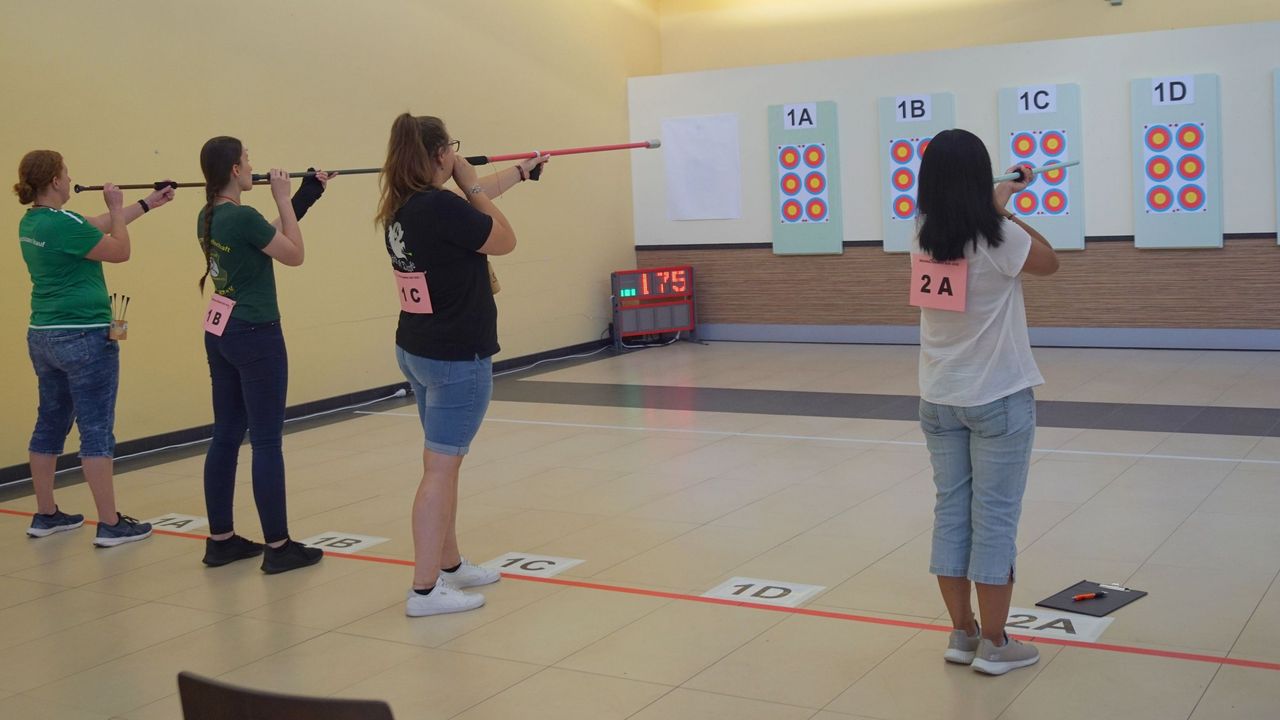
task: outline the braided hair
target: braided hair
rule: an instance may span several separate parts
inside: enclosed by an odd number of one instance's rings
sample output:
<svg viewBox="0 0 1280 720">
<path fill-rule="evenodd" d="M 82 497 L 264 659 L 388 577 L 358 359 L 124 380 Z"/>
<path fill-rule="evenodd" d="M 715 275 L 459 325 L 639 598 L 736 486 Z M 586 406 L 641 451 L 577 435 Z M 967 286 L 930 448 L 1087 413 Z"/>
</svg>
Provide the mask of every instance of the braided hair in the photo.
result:
<svg viewBox="0 0 1280 720">
<path fill-rule="evenodd" d="M 230 183 L 234 166 L 240 163 L 243 150 L 242 142 L 234 137 L 220 136 L 208 140 L 200 151 L 200 164 L 205 180 L 206 204 L 201 213 L 203 223 L 199 237 L 200 243 L 205 259 L 204 274 L 199 281 L 199 286 L 202 293 L 210 271 L 214 201 L 218 193 Z"/>
</svg>

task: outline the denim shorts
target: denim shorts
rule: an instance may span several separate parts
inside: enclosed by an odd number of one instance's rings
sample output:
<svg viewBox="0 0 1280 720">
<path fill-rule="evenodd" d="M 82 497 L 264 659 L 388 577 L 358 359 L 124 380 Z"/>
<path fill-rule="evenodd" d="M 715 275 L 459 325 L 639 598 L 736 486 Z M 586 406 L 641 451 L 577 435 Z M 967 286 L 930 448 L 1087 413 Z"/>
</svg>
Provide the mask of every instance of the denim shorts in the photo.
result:
<svg viewBox="0 0 1280 720">
<path fill-rule="evenodd" d="M 45 455 L 61 455 L 73 422 L 78 425 L 81 438 L 80 458 L 112 457 L 115 449 L 114 420 L 119 378 L 119 345 L 108 337 L 108 328 L 28 330 L 28 350 L 38 381 L 39 402 L 38 415 L 29 446 L 29 452 Z"/>
<path fill-rule="evenodd" d="M 964 577 L 982 584 L 1003 585 L 1013 581 L 1016 555 L 1016 538 L 1034 439 L 1036 419 L 1034 394 L 1030 387 L 985 405 L 965 408 L 920 401 L 919 415 L 931 457 L 937 491 L 930 572 L 939 576 Z"/>
<path fill-rule="evenodd" d="M 416 399 L 420 419 L 424 429 L 426 449 L 439 454 L 458 456 L 466 455 L 470 445 L 479 429 L 492 395 L 493 380 L 491 357 L 457 361 L 434 360 L 409 353 L 397 346 L 396 353 L 398 364 L 411 386 Z"/>
</svg>

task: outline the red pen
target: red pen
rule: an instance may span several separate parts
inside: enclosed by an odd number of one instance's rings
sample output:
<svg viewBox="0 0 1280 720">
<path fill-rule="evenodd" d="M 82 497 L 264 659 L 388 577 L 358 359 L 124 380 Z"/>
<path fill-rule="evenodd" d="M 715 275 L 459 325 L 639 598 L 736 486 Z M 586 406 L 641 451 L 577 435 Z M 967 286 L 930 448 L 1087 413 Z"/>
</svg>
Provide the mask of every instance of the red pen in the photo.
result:
<svg viewBox="0 0 1280 720">
<path fill-rule="evenodd" d="M 1103 591 L 1095 591 L 1097 592 L 1084 593 L 1073 596 L 1073 601 L 1081 601 L 1099 598 L 1104 598 L 1108 595 Z"/>
</svg>

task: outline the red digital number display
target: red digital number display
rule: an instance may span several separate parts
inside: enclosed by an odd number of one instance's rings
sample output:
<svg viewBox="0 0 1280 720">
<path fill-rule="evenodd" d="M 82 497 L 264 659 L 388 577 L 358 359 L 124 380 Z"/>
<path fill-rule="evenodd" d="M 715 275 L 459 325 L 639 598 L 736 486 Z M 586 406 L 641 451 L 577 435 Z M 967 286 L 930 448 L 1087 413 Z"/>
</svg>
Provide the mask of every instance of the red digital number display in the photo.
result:
<svg viewBox="0 0 1280 720">
<path fill-rule="evenodd" d="M 640 297 L 662 296 L 676 294 L 683 294 L 688 292 L 687 270 L 682 269 L 645 272 L 641 274 L 641 288 Z"/>
</svg>

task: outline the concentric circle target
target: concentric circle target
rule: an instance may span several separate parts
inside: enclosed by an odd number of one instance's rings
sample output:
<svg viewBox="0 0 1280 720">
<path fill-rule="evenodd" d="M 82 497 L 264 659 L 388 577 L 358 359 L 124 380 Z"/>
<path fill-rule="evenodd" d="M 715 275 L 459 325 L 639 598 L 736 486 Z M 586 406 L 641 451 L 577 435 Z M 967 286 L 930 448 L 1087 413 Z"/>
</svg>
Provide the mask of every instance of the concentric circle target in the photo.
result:
<svg viewBox="0 0 1280 720">
<path fill-rule="evenodd" d="M 893 172 L 892 182 L 895 189 L 905 192 L 914 187 L 916 179 L 914 173 L 908 168 L 900 168 Z"/>
<path fill-rule="evenodd" d="M 1041 200 L 1041 203 L 1045 211 L 1052 215 L 1059 215 L 1066 211 L 1067 207 L 1067 198 L 1064 192 L 1056 188 L 1045 193 Z"/>
<path fill-rule="evenodd" d="M 799 201 L 792 199 L 783 203 L 782 208 L 782 218 L 788 222 L 796 222 L 800 220 L 803 214 L 803 206 Z"/>
<path fill-rule="evenodd" d="M 1172 141 L 1172 135 L 1168 127 L 1163 125 L 1153 125 L 1146 130 L 1144 138 L 1144 142 L 1149 149 L 1156 152 L 1162 152 L 1169 148 Z"/>
<path fill-rule="evenodd" d="M 1036 142 L 1033 136 L 1029 133 L 1023 132 L 1015 135 L 1011 144 L 1014 155 L 1019 158 L 1027 158 L 1034 154 L 1036 147 Z"/>
<path fill-rule="evenodd" d="M 808 192 L 812 194 L 820 194 L 826 189 L 826 177 L 822 172 L 816 171 L 811 171 L 805 178 L 805 187 Z"/>
<path fill-rule="evenodd" d="M 1066 168 L 1047 169 L 1041 174 L 1046 183 L 1052 186 L 1060 185 L 1066 178 Z M 1058 163 L 1049 163 L 1048 166 L 1051 166 Z"/>
<path fill-rule="evenodd" d="M 1190 181 L 1196 180 L 1203 176 L 1205 169 L 1204 161 L 1198 156 L 1193 154 L 1188 154 L 1179 159 L 1177 167 L 1178 174 L 1183 180 Z"/>
<path fill-rule="evenodd" d="M 1047 131 L 1042 135 L 1040 145 L 1044 154 L 1054 158 L 1059 155 L 1065 150 L 1066 142 L 1064 135 L 1058 131 Z"/>
<path fill-rule="evenodd" d="M 806 212 L 809 220 L 816 222 L 822 221 L 826 218 L 828 210 L 827 205 L 821 198 L 811 198 L 806 205 Z"/>
<path fill-rule="evenodd" d="M 1195 184 L 1189 184 L 1181 188 L 1178 194 L 1178 204 L 1183 210 L 1190 211 L 1197 211 L 1203 208 L 1206 199 L 1205 194 L 1202 188 Z"/>
<path fill-rule="evenodd" d="M 1028 215 L 1034 213 L 1038 206 L 1038 199 L 1035 193 L 1027 192 L 1022 192 L 1017 195 L 1014 200 L 1015 207 L 1021 214 Z"/>
<path fill-rule="evenodd" d="M 1198 148 L 1203 144 L 1204 138 L 1203 129 L 1197 123 L 1185 123 L 1179 127 L 1176 133 L 1176 139 L 1179 146 L 1184 150 L 1191 151 Z"/>
<path fill-rule="evenodd" d="M 783 193 L 789 196 L 793 196 L 799 192 L 802 186 L 800 176 L 795 173 L 787 173 L 781 179 L 780 185 Z"/>
<path fill-rule="evenodd" d="M 800 152 L 795 146 L 786 146 L 781 149 L 779 153 L 779 162 L 782 167 L 789 170 L 794 169 L 799 165 L 800 159 Z"/>
<path fill-rule="evenodd" d="M 814 144 L 808 146 L 804 151 L 803 156 L 805 164 L 811 168 L 816 168 L 822 165 L 825 160 L 825 151 L 820 145 Z"/>
<path fill-rule="evenodd" d="M 928 137 L 929 138 L 924 138 L 919 141 L 916 150 L 917 156 L 923 157 L 924 154 L 932 138 Z"/>
<path fill-rule="evenodd" d="M 1167 186 L 1161 185 L 1156 185 L 1149 190 L 1147 194 L 1146 200 L 1148 208 L 1157 212 L 1163 212 L 1169 210 L 1174 201 L 1174 194 Z"/>
<path fill-rule="evenodd" d="M 1148 160 L 1146 164 L 1146 174 L 1149 179 L 1156 182 L 1163 182 L 1169 179 L 1173 171 L 1174 167 L 1172 161 L 1167 157 L 1163 155 L 1155 155 Z"/>
<path fill-rule="evenodd" d="M 907 219 L 914 216 L 916 207 L 914 198 L 908 195 L 899 195 L 893 202 L 893 211 L 896 217 L 903 219 Z"/>
<path fill-rule="evenodd" d="M 893 143 L 890 150 L 891 157 L 896 162 L 900 164 L 907 164 L 912 160 L 915 151 L 911 143 L 905 140 L 900 140 Z"/>
</svg>

